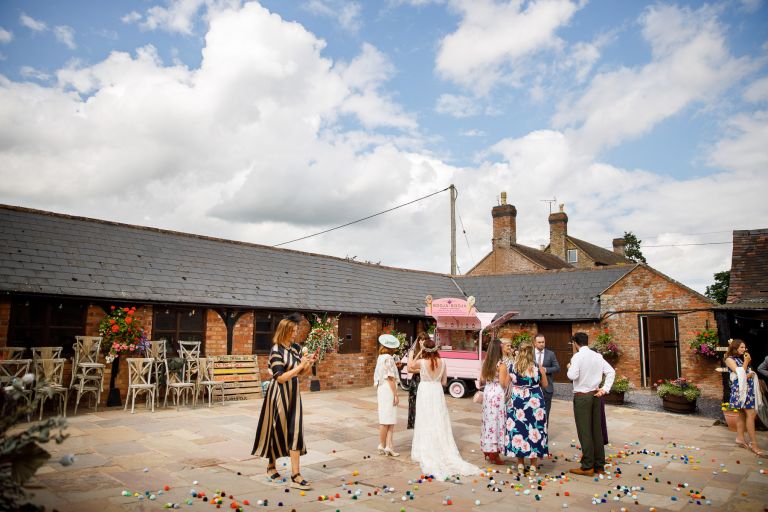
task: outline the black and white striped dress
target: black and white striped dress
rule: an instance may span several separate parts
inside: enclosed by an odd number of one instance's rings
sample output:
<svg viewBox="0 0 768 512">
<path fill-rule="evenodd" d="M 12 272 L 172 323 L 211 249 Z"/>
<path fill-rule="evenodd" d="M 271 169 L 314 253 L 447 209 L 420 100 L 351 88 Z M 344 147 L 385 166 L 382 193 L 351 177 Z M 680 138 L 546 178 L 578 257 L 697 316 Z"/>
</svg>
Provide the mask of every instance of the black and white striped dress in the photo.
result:
<svg viewBox="0 0 768 512">
<path fill-rule="evenodd" d="M 290 451 L 299 451 L 301 455 L 307 454 L 303 436 L 303 416 L 298 377 L 294 377 L 282 384 L 278 384 L 277 377 L 283 373 L 291 370 L 301 363 L 300 345 L 293 344 L 288 348 L 275 344 L 271 349 L 269 363 L 273 376 L 264 399 L 258 425 L 252 454 L 274 460 L 283 457 L 288 457 Z"/>
</svg>

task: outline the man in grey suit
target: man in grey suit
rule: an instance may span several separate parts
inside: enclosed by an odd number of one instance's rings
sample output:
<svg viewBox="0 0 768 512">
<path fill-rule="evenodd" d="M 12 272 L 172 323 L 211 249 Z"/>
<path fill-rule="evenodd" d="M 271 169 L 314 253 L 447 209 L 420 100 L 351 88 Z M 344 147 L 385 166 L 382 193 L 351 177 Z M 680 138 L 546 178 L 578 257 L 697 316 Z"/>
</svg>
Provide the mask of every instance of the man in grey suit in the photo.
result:
<svg viewBox="0 0 768 512">
<path fill-rule="evenodd" d="M 546 349 L 546 341 L 543 335 L 539 334 L 535 336 L 534 347 L 534 356 L 535 364 L 543 367 L 547 375 L 548 386 L 542 388 L 545 400 L 545 407 L 547 418 L 547 425 L 548 427 L 552 399 L 554 391 L 553 380 L 550 376 L 560 371 L 560 368 L 557 359 L 553 351 Z"/>
</svg>

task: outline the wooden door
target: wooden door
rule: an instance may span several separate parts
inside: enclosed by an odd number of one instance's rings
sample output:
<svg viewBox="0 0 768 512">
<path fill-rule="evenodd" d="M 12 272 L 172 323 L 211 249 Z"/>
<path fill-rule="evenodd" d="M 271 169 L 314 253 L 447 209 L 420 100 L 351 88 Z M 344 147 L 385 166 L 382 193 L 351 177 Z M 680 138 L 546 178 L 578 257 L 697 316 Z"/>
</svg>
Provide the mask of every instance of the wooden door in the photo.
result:
<svg viewBox="0 0 768 512">
<path fill-rule="evenodd" d="M 361 317 L 354 315 L 341 315 L 338 321 L 338 335 L 341 340 L 341 344 L 338 352 L 342 354 L 349 353 L 361 353 Z"/>
<path fill-rule="evenodd" d="M 554 382 L 568 382 L 566 366 L 571 358 L 573 353 L 570 343 L 572 326 L 570 322 L 537 322 L 538 334 L 545 335 L 546 347 L 554 352 L 556 356 L 561 369 L 554 377 Z"/>
<path fill-rule="evenodd" d="M 415 339 L 416 335 L 416 327 L 417 321 L 412 319 L 402 318 L 395 318 L 394 329 L 405 334 L 409 344 Z"/>
<path fill-rule="evenodd" d="M 644 359 L 643 363 L 645 385 L 649 386 L 661 379 L 675 379 L 679 377 L 679 347 L 676 320 L 676 316 L 641 316 L 641 331 Z"/>
</svg>

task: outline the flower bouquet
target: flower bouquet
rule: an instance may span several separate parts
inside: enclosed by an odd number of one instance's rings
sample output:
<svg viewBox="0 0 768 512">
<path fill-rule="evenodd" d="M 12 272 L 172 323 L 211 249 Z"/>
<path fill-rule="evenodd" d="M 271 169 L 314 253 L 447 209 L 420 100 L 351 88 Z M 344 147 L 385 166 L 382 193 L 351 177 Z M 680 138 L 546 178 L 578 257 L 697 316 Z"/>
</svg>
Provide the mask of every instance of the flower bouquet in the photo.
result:
<svg viewBox="0 0 768 512">
<path fill-rule="evenodd" d="M 715 329 L 705 329 L 694 333 L 695 338 L 689 342 L 690 348 L 697 354 L 703 356 L 718 359 L 718 354 L 716 350 L 719 340 Z"/>
<path fill-rule="evenodd" d="M 596 336 L 595 341 L 590 348 L 596 352 L 600 353 L 606 360 L 614 360 L 618 358 L 619 354 L 618 346 L 613 341 L 613 335 L 609 329 L 604 329 Z"/>
<path fill-rule="evenodd" d="M 117 308 L 112 306 L 109 314 L 99 323 L 99 331 L 102 338 L 102 347 L 107 363 L 111 363 L 114 359 L 122 355 L 133 357 L 141 357 L 148 349 L 150 344 L 139 321 L 135 316 L 136 308 L 130 307 Z"/>
</svg>

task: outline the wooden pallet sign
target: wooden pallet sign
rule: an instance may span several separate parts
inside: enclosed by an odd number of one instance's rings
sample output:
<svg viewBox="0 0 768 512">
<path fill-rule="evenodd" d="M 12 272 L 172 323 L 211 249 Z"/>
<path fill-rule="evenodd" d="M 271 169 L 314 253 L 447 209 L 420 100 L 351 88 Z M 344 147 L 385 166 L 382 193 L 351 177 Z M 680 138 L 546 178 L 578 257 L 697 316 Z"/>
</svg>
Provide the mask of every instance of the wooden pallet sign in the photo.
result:
<svg viewBox="0 0 768 512">
<path fill-rule="evenodd" d="M 213 357 L 214 361 L 214 379 L 218 381 L 224 381 L 224 400 L 243 400 L 263 397 L 260 374 L 256 355 L 222 355 Z M 220 390 L 214 390 L 214 399 L 220 398 Z"/>
</svg>

